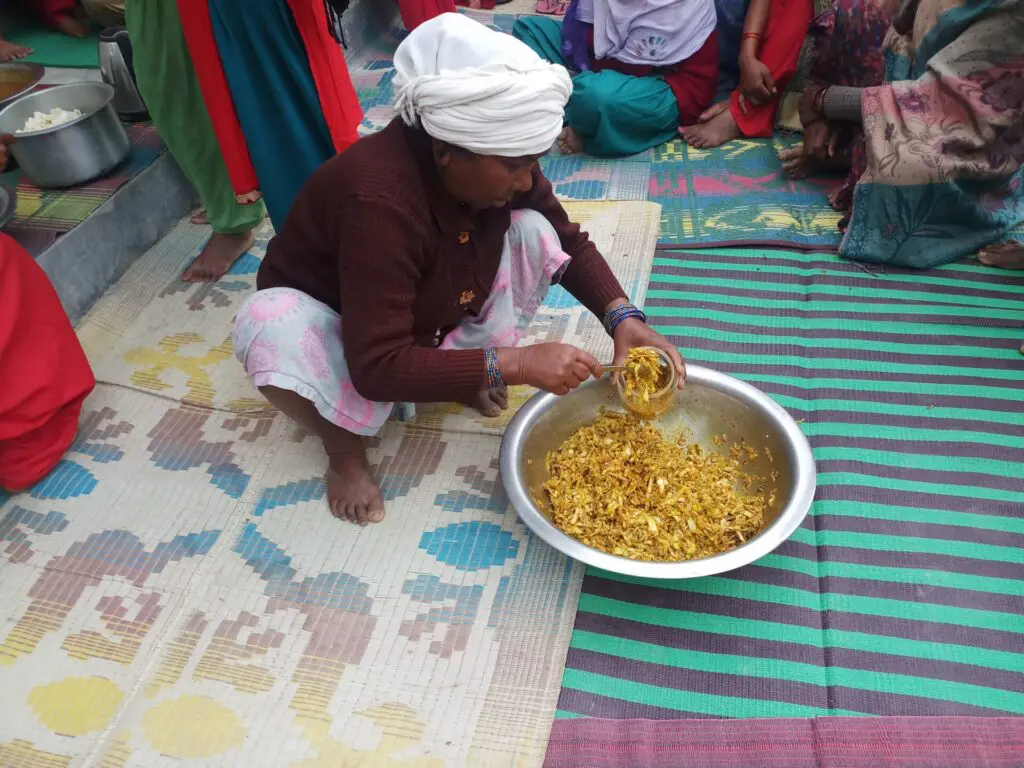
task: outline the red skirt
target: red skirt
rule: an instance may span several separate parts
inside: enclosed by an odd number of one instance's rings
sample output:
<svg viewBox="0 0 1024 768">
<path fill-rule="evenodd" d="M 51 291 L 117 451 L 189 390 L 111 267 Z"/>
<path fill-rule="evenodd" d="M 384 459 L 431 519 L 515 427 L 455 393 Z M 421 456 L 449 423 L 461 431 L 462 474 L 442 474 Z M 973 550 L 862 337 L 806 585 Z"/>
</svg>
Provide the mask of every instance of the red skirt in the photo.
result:
<svg viewBox="0 0 1024 768">
<path fill-rule="evenodd" d="M 28 488 L 44 478 L 64 455 L 75 437 L 82 403 L 94 386 L 95 380 L 84 352 L 47 276 L 27 252 L 12 239 L 0 232 L 0 376 L 3 382 L 0 388 L 0 488 L 15 492 Z"/>
</svg>

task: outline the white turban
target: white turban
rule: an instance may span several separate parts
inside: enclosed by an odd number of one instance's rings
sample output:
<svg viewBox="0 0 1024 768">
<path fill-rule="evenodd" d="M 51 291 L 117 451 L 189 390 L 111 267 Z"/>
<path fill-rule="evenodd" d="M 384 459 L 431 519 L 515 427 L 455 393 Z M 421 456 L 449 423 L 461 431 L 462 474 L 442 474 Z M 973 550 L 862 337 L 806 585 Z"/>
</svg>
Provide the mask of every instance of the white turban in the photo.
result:
<svg viewBox="0 0 1024 768">
<path fill-rule="evenodd" d="M 564 67 L 547 63 L 523 42 L 456 13 L 444 13 L 418 26 L 398 47 L 394 59 L 396 73 L 393 84 L 396 95 L 395 107 L 409 126 L 421 125 L 430 136 L 478 154 L 517 157 L 547 153 L 562 129 L 564 109 L 573 89 L 571 80 Z"/>
</svg>

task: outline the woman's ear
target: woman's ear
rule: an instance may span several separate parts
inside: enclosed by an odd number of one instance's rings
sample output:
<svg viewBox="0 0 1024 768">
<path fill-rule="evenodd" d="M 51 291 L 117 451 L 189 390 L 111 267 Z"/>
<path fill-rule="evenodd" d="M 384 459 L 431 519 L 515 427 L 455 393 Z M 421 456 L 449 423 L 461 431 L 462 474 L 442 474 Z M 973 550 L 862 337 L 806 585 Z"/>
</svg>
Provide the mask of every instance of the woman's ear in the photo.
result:
<svg viewBox="0 0 1024 768">
<path fill-rule="evenodd" d="M 443 168 L 448 166 L 451 162 L 453 149 L 451 145 L 445 142 L 432 138 L 432 154 L 438 166 Z"/>
</svg>

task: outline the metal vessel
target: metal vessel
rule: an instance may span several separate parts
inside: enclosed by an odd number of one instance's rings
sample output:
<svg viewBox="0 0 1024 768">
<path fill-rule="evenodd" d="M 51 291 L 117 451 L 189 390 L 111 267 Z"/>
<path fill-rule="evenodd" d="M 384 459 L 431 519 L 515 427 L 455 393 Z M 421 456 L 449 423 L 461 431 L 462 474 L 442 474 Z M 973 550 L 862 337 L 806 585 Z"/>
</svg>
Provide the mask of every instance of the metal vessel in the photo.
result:
<svg viewBox="0 0 1024 768">
<path fill-rule="evenodd" d="M 123 162 L 130 153 L 129 139 L 112 105 L 114 89 L 103 82 L 79 82 L 40 90 L 21 97 L 0 111 L 0 133 L 14 134 L 16 142 L 8 148 L 27 178 L 40 188 L 64 188 L 79 185 L 110 172 Z M 29 118 L 36 112 L 46 113 L 57 107 L 67 110 L 81 110 L 83 116 L 70 122 L 38 131 L 19 133 Z"/>
<path fill-rule="evenodd" d="M 126 122 L 141 122 L 149 119 L 148 109 L 138 88 L 134 70 L 132 46 L 126 27 L 121 26 L 104 29 L 99 37 L 98 52 L 99 66 L 102 80 L 115 89 L 113 104 L 120 118 Z"/>
<path fill-rule="evenodd" d="M 507 495 L 523 522 L 542 540 L 572 558 L 610 572 L 653 579 L 677 579 L 701 577 L 730 571 L 751 563 L 774 550 L 798 528 L 810 509 L 816 489 L 816 468 L 809 443 L 792 417 L 765 393 L 731 376 L 690 364 L 684 390 L 679 391 L 673 409 L 653 423 L 671 435 L 685 429 L 692 440 L 713 451 L 712 436 L 725 434 L 730 444 L 743 439 L 760 453 L 758 458 L 744 469 L 764 478 L 774 477 L 766 484 L 776 492 L 776 506 L 766 514 L 766 526 L 760 534 L 733 550 L 708 558 L 676 562 L 647 562 L 628 559 L 599 551 L 562 532 L 549 520 L 544 484 L 548 478 L 545 458 L 579 428 L 593 420 L 601 408 L 621 410 L 617 393 L 608 378 L 589 381 L 565 397 L 541 393 L 526 402 L 509 424 L 500 449 L 500 473 Z"/>
</svg>

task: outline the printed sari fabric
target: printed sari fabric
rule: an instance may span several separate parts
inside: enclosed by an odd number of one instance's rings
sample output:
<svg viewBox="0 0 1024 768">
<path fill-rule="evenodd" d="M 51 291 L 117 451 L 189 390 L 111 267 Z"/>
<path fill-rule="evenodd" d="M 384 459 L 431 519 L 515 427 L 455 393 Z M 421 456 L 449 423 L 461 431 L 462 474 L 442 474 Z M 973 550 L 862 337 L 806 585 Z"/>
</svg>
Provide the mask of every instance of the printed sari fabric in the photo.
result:
<svg viewBox="0 0 1024 768">
<path fill-rule="evenodd" d="M 1006 236 L 1007 232 L 1024 220 L 1024 169 L 1024 0 L 904 0 L 886 40 L 884 84 L 864 90 L 862 107 L 864 138 L 863 168 L 853 193 L 851 217 L 840 251 L 845 258 L 923 268 L 954 261 Z"/>
</svg>

